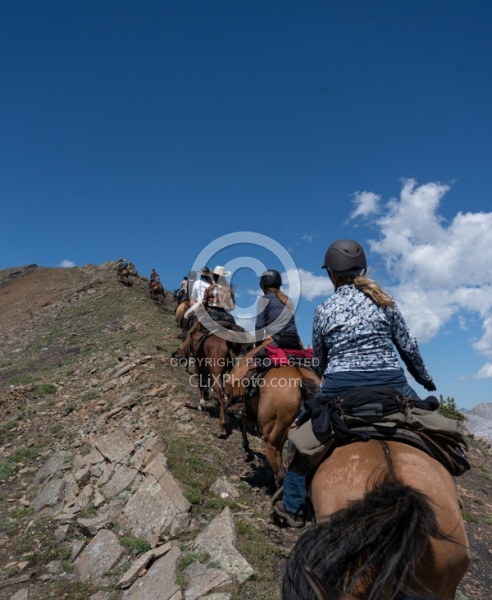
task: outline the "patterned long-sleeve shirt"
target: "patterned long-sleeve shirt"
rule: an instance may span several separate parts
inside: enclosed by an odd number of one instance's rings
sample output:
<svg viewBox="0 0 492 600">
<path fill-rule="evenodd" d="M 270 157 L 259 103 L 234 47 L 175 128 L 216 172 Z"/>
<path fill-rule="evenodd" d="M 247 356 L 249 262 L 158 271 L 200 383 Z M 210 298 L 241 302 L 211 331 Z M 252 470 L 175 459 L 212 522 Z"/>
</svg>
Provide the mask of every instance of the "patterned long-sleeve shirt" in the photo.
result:
<svg viewBox="0 0 492 600">
<path fill-rule="evenodd" d="M 339 288 L 334 295 L 318 306 L 314 314 L 312 334 L 312 342 L 314 357 L 325 374 L 350 371 L 374 371 L 394 369 L 401 369 L 394 347 L 412 375 L 420 385 L 432 381 L 426 369 L 415 338 L 410 332 L 400 311 L 397 306 L 384 308 L 380 307 L 353 285 L 344 285 Z"/>
<path fill-rule="evenodd" d="M 203 303 L 206 308 L 222 308 L 228 311 L 232 311 L 235 307 L 235 297 L 234 292 L 231 286 L 217 283 L 212 283 L 205 291 L 203 298 Z"/>
</svg>

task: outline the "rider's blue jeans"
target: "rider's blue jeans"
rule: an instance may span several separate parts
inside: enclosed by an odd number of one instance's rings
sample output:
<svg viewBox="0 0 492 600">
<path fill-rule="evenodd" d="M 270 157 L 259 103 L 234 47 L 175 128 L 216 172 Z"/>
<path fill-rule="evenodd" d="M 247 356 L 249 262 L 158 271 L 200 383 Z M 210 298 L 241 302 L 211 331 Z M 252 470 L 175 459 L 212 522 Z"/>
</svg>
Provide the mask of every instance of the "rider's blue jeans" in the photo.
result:
<svg viewBox="0 0 492 600">
<path fill-rule="evenodd" d="M 289 512 L 295 514 L 303 514 L 305 505 L 306 487 L 305 477 L 296 473 L 291 471 L 287 471 L 283 483 L 283 494 L 282 499 L 284 508 Z"/>
</svg>

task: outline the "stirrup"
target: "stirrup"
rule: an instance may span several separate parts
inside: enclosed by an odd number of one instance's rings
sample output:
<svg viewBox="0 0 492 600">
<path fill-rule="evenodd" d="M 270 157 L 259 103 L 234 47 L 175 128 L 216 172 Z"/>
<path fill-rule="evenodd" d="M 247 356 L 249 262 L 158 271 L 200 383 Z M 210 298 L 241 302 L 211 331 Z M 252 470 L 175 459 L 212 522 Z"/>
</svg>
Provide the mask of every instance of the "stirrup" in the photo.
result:
<svg viewBox="0 0 492 600">
<path fill-rule="evenodd" d="M 302 516 L 298 516 L 287 511 L 283 505 L 282 501 L 277 501 L 274 507 L 273 514 L 274 522 L 283 527 L 302 528 L 305 526 L 305 518 Z"/>
<path fill-rule="evenodd" d="M 274 506 L 277 501 L 283 497 L 283 486 L 282 486 L 276 490 L 271 499 L 271 503 L 272 507 Z"/>
</svg>

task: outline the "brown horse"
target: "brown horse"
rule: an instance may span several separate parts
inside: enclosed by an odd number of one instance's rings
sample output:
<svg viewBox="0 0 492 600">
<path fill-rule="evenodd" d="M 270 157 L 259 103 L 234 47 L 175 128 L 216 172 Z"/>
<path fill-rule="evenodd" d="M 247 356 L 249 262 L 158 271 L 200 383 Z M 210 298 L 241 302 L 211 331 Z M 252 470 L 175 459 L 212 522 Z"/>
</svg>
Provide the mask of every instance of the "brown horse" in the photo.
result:
<svg viewBox="0 0 492 600">
<path fill-rule="evenodd" d="M 129 278 L 130 274 L 128 268 L 124 268 L 120 270 L 119 270 L 117 274 L 117 278 L 120 283 L 124 283 L 126 285 L 130 285 L 130 282 Z"/>
<path fill-rule="evenodd" d="M 155 304 L 158 304 L 161 297 L 164 302 L 164 300 L 166 296 L 165 291 L 162 285 L 162 283 L 158 282 L 154 282 L 154 283 L 151 288 L 150 293 L 151 293 L 151 297 Z"/>
<path fill-rule="evenodd" d="M 186 311 L 190 308 L 190 304 L 189 300 L 185 300 L 187 301 L 180 302 L 176 308 L 175 311 L 175 315 L 177 327 L 182 331 L 184 315 Z"/>
<path fill-rule="evenodd" d="M 219 406 L 219 427 L 221 436 L 227 436 L 227 418 L 225 410 L 224 378 L 234 364 L 236 356 L 243 351 L 243 347 L 250 349 L 243 344 L 230 341 L 212 333 L 206 333 L 198 331 L 193 335 L 191 345 L 192 362 L 195 366 L 195 374 L 194 385 L 199 388 L 200 395 L 199 410 L 202 410 L 209 397 L 210 390 L 213 390 L 217 398 Z M 179 350 L 172 355 L 176 358 L 181 356 Z"/>
<path fill-rule="evenodd" d="M 319 389 L 320 380 L 310 368 L 293 366 L 272 367 L 257 381 L 256 391 L 251 398 L 249 408 L 242 420 L 243 449 L 248 457 L 252 456 L 247 436 L 247 424 L 253 422 L 257 424 L 265 444 L 265 452 L 266 458 L 273 471 L 276 488 L 281 487 L 285 474 L 285 468 L 283 452 L 284 446 L 287 440 L 287 433 L 300 411 L 302 401 L 316 394 Z"/>
<path fill-rule="evenodd" d="M 337 447 L 319 467 L 311 481 L 310 494 L 317 524 L 307 529 L 299 539 L 288 560 L 283 585 L 283 600 L 313 600 L 317 597 L 306 573 L 307 566 L 319 581 L 358 599 L 371 600 L 393 600 L 407 598 L 440 598 L 444 600 L 454 600 L 458 585 L 466 572 L 470 558 L 468 543 L 454 481 L 447 469 L 420 449 L 400 442 L 373 440 L 359 441 Z"/>
</svg>

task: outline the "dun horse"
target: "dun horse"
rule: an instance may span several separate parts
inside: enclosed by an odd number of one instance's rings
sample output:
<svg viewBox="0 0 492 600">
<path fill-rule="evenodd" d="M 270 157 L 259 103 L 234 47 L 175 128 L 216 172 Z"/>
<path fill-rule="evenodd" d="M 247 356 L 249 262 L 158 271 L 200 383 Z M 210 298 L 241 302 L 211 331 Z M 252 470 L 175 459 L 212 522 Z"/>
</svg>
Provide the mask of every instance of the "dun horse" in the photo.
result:
<svg viewBox="0 0 492 600">
<path fill-rule="evenodd" d="M 257 382 L 256 392 L 252 395 L 245 415 L 242 419 L 242 428 L 243 448 L 248 458 L 252 457 L 247 435 L 247 424 L 253 422 L 258 425 L 265 444 L 265 452 L 266 458 L 273 471 L 276 488 L 280 487 L 285 475 L 285 469 L 283 451 L 287 438 L 287 432 L 294 421 L 300 410 L 302 400 L 314 395 L 319 390 L 319 378 L 307 367 L 288 366 L 272 367 Z"/>
<path fill-rule="evenodd" d="M 120 283 L 124 283 L 126 285 L 130 285 L 129 274 L 130 276 L 129 270 L 128 268 L 124 268 L 120 270 L 119 269 L 117 276 L 117 278 Z"/>
<path fill-rule="evenodd" d="M 175 311 L 175 315 L 177 327 L 182 331 L 183 325 L 183 321 L 185 312 L 190 308 L 190 303 L 187 299 L 186 301 L 180 302 L 176 308 Z"/>
<path fill-rule="evenodd" d="M 365 442 L 359 441 L 338 447 L 319 467 L 312 480 L 310 494 L 317 524 L 307 529 L 299 539 L 288 560 L 283 585 L 283 600 L 311 600 L 331 597 L 328 593 L 323 597 L 323 586 L 329 586 L 346 594 L 338 597 L 371 600 L 393 600 L 405 598 L 440 598 L 444 600 L 454 600 L 458 585 L 467 570 L 470 558 L 467 538 L 453 478 L 446 468 L 417 447 L 394 441 L 369 440 Z M 313 591 L 312 577 L 306 574 L 306 568 L 311 569 L 314 579 L 322 582 L 317 592 Z"/>
</svg>

